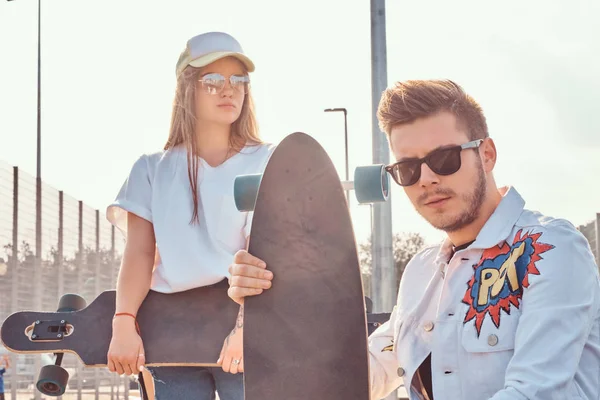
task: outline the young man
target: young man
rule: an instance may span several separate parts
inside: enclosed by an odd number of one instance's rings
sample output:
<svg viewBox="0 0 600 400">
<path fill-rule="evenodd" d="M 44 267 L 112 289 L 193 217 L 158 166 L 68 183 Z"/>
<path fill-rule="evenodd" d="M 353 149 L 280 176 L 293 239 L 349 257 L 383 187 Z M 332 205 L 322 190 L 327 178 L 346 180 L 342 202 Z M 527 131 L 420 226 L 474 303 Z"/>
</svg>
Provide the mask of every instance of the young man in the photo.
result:
<svg viewBox="0 0 600 400">
<path fill-rule="evenodd" d="M 479 105 L 453 81 L 402 81 L 384 92 L 377 115 L 397 161 L 386 169 L 401 186 L 417 211 L 433 226 L 448 233 L 444 243 L 423 250 L 413 258 L 407 267 L 400 285 L 397 302 L 390 319 L 369 337 L 372 399 L 384 398 L 404 381 L 411 399 L 462 400 L 497 400 L 600 399 L 600 280 L 597 267 L 587 241 L 570 222 L 524 209 L 525 202 L 514 188 L 497 188 L 493 174 L 497 153 L 493 140 L 489 137 L 485 118 Z M 264 264 L 246 252 L 240 252 L 230 269 L 230 297 L 241 304 L 245 296 L 258 294 L 271 286 L 272 275 Z"/>
</svg>

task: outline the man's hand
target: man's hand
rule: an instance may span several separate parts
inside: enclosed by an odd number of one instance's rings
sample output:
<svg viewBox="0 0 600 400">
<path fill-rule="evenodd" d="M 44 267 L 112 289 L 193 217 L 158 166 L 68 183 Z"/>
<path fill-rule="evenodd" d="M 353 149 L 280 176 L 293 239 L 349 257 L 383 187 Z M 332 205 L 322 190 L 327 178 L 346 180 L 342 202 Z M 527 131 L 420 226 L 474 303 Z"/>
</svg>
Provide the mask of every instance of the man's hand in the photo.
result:
<svg viewBox="0 0 600 400">
<path fill-rule="evenodd" d="M 243 319 L 244 307 L 242 303 L 239 311 L 235 326 L 224 342 L 217 364 L 222 367 L 223 371 L 235 374 L 239 372 L 243 372 Z"/>
<path fill-rule="evenodd" d="M 267 270 L 265 262 L 253 256 L 244 250 L 240 250 L 235 254 L 233 262 L 229 268 L 230 277 L 229 282 L 230 287 L 228 291 L 229 297 L 237 303 L 243 306 L 243 299 L 247 296 L 252 296 L 260 294 L 263 290 L 271 287 L 271 280 L 274 278 L 272 272 Z"/>
</svg>

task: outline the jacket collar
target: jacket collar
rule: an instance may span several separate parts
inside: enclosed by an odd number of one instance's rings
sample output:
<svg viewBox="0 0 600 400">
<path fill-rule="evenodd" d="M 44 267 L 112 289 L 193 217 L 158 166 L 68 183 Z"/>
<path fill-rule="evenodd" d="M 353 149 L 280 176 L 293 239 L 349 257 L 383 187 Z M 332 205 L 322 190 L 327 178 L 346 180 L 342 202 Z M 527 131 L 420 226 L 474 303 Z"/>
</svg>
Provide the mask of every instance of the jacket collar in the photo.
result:
<svg viewBox="0 0 600 400">
<path fill-rule="evenodd" d="M 477 236 L 475 241 L 467 248 L 471 249 L 487 249 L 499 244 L 508 238 L 521 215 L 524 209 L 525 204 L 524 200 L 514 187 L 510 186 L 498 189 L 502 195 L 502 199 Z M 453 252 L 453 245 L 447 237 L 443 242 L 436 257 L 436 264 L 445 263 L 449 260 Z"/>
</svg>

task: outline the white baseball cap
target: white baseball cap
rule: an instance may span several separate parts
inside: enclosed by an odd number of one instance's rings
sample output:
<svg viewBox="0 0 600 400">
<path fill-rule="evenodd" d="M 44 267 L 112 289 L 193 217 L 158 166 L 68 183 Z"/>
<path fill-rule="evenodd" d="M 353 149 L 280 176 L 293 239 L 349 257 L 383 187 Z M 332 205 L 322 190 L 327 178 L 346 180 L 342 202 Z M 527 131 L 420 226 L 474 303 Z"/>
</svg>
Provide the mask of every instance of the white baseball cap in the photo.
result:
<svg viewBox="0 0 600 400">
<path fill-rule="evenodd" d="M 193 37 L 187 41 L 186 48 L 181 54 L 176 66 L 176 76 L 178 77 L 188 65 L 195 67 L 202 67 L 227 56 L 231 56 L 240 60 L 245 66 L 249 72 L 253 72 L 255 68 L 254 64 L 245 54 L 239 42 L 229 34 L 222 32 L 208 32 Z"/>
</svg>

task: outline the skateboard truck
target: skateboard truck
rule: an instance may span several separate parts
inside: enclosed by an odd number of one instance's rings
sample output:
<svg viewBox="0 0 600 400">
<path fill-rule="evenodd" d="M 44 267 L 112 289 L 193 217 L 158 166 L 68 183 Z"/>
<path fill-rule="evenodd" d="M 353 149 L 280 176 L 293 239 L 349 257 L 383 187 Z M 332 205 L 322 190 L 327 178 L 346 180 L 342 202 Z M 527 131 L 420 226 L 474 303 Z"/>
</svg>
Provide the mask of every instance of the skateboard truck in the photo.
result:
<svg viewBox="0 0 600 400">
<path fill-rule="evenodd" d="M 61 341 L 64 337 L 68 336 L 72 333 L 73 329 L 71 325 L 68 325 L 66 320 L 62 319 L 63 320 L 38 320 L 31 326 L 28 329 L 30 340 L 37 342 L 42 341 Z"/>
<path fill-rule="evenodd" d="M 43 394 L 50 396 L 60 396 L 65 393 L 69 376 L 68 372 L 61 367 L 64 353 L 53 353 L 56 357 L 55 364 L 45 365 L 40 371 L 36 385 L 37 389 Z M 66 319 L 58 320 L 38 320 L 27 329 L 31 332 L 30 340 L 35 341 L 60 341 L 73 333 L 73 326 L 67 323 Z M 86 307 L 86 302 L 81 296 L 74 294 L 65 294 L 60 299 L 57 311 L 66 313 L 78 311 Z"/>
</svg>

